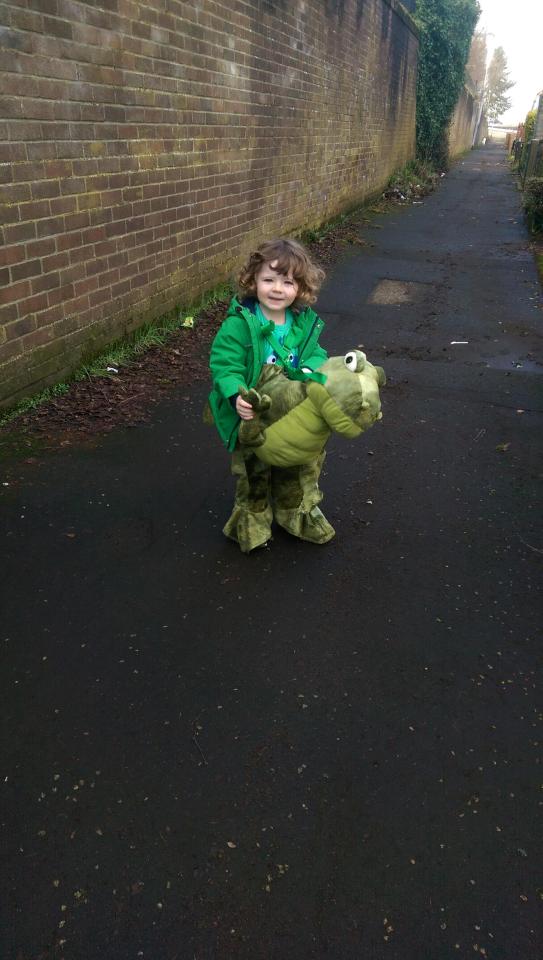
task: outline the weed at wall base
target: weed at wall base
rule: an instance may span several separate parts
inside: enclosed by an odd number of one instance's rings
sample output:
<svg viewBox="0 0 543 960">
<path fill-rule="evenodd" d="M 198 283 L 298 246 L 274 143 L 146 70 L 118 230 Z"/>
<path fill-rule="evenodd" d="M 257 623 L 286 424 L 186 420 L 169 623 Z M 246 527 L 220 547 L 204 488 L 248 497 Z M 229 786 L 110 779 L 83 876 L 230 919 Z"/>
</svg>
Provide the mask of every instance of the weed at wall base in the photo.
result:
<svg viewBox="0 0 543 960">
<path fill-rule="evenodd" d="M 16 403 L 12 408 L 0 413 L 0 427 L 14 420 L 23 414 L 55 398 L 66 394 L 73 382 L 100 377 L 114 377 L 119 369 L 128 365 L 151 348 L 164 345 L 174 333 L 184 326 L 184 320 L 188 313 L 196 317 L 198 313 L 220 300 L 229 299 L 233 293 L 233 285 L 223 284 L 205 294 L 187 309 L 179 306 L 161 317 L 154 323 L 145 324 L 123 338 L 115 342 L 93 359 L 79 365 L 67 381 L 58 383 Z"/>
</svg>

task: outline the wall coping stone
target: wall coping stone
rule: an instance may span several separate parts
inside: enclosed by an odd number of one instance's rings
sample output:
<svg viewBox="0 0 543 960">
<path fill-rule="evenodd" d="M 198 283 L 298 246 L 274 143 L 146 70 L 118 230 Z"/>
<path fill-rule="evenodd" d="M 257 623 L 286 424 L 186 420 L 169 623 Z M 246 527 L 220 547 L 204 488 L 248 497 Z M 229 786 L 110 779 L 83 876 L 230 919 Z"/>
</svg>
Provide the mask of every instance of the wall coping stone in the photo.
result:
<svg viewBox="0 0 543 960">
<path fill-rule="evenodd" d="M 418 41 L 420 38 L 420 30 L 414 17 L 400 0 L 383 0 L 383 2 L 391 8 L 406 25 L 417 39 Z"/>
</svg>

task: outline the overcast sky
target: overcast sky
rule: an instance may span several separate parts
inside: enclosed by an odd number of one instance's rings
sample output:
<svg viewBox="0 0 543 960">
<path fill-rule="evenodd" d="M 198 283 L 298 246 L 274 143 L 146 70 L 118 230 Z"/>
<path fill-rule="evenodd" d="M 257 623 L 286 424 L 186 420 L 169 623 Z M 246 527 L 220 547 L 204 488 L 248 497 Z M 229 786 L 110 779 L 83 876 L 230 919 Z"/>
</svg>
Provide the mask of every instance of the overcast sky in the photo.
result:
<svg viewBox="0 0 543 960">
<path fill-rule="evenodd" d="M 488 33 L 487 40 L 490 58 L 495 47 L 502 46 L 507 59 L 509 79 L 515 81 L 515 86 L 508 91 L 508 95 L 512 101 L 512 107 L 500 118 L 501 123 L 514 125 L 524 120 L 526 114 L 531 108 L 538 92 L 543 91 L 543 0 L 478 0 L 482 13 L 476 29 L 483 29 Z"/>
</svg>

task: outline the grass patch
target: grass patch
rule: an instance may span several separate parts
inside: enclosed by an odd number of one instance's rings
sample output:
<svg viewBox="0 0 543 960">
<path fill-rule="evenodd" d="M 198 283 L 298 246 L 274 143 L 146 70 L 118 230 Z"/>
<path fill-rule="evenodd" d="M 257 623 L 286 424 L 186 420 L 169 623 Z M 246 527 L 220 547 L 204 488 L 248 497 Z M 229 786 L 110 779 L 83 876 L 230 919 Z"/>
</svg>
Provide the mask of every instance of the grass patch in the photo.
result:
<svg viewBox="0 0 543 960">
<path fill-rule="evenodd" d="M 393 173 L 383 194 L 383 198 L 399 201 L 412 201 L 425 196 L 434 190 L 439 179 L 439 175 L 431 164 L 415 159 Z"/>
<path fill-rule="evenodd" d="M 364 204 L 341 215 L 335 217 L 316 228 L 307 229 L 296 235 L 302 244 L 307 245 L 318 244 L 328 236 L 332 232 L 340 226 L 347 223 L 360 213 L 364 208 Z"/>
<path fill-rule="evenodd" d="M 60 382 L 18 402 L 15 406 L 6 411 L 0 411 L 0 427 L 10 422 L 19 416 L 57 397 L 65 395 L 69 390 L 69 383 L 65 382 Z"/>
<path fill-rule="evenodd" d="M 45 403 L 66 394 L 73 382 L 100 377 L 114 377 L 119 369 L 128 365 L 152 347 L 165 345 L 172 335 L 185 325 L 189 328 L 193 325 L 185 323 L 187 317 L 193 317 L 197 323 L 197 316 L 216 302 L 230 298 L 235 293 L 231 284 L 223 284 L 204 294 L 187 309 L 179 306 L 152 322 L 143 325 L 127 336 L 114 342 L 102 353 L 90 361 L 82 364 L 74 371 L 69 380 L 58 383 L 20 401 L 7 411 L 0 411 L 0 427 Z"/>
</svg>

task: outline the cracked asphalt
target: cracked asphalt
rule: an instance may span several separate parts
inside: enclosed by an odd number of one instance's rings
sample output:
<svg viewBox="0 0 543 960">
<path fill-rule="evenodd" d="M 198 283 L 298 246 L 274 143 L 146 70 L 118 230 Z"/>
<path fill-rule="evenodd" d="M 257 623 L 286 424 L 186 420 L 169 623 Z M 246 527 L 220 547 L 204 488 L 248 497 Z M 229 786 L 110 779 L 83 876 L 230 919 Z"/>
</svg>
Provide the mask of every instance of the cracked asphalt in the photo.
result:
<svg viewBox="0 0 543 960">
<path fill-rule="evenodd" d="M 198 383 L 188 404 L 177 390 L 141 428 L 115 431 L 95 444 L 40 455 L 30 464 L 9 458 L 1 467 L 2 594 L 0 628 L 4 683 L 2 737 L 2 950 L 5 960 L 398 960 L 539 960 L 543 954 L 541 817 L 540 564 L 543 545 L 541 518 L 541 294 L 516 191 L 501 144 L 490 144 L 464 157 L 425 201 L 376 218 L 363 234 L 373 245 L 351 247 L 331 272 L 317 306 L 327 324 L 322 341 L 332 355 L 360 345 L 387 373 L 382 422 L 357 441 L 332 440 L 323 483 L 325 512 L 338 534 L 325 548 L 298 542 L 278 531 L 269 547 L 246 558 L 220 534 L 233 495 L 227 455 L 200 417 L 206 390 Z"/>
</svg>

